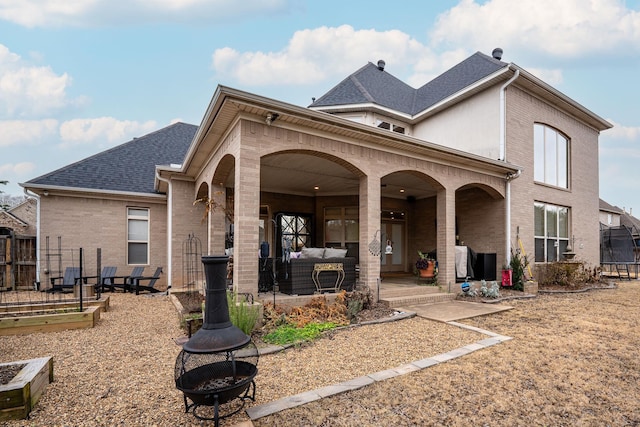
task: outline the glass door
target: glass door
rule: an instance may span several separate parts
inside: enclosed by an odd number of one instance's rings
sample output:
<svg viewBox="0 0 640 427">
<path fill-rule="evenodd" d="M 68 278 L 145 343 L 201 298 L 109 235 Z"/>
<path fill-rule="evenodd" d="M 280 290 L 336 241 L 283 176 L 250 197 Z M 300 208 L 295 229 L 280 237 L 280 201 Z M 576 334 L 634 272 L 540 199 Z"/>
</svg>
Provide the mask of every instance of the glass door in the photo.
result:
<svg viewBox="0 0 640 427">
<path fill-rule="evenodd" d="M 383 221 L 381 228 L 381 272 L 405 272 L 404 238 L 405 234 L 405 227 L 404 222 L 399 222 Z"/>
</svg>

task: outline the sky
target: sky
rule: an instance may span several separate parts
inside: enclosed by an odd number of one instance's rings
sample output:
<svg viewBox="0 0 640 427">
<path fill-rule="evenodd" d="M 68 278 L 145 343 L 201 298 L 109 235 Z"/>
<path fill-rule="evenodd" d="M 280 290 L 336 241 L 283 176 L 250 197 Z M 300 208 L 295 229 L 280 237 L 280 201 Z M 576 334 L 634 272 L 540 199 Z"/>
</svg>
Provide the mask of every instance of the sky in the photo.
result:
<svg viewBox="0 0 640 427">
<path fill-rule="evenodd" d="M 305 107 L 366 63 L 385 59 L 386 71 L 417 88 L 477 51 L 490 55 L 497 46 L 504 50 L 503 60 L 524 68 L 615 126 L 600 135 L 599 164 L 601 198 L 640 217 L 640 135 L 640 0 L 456 0 L 346 1 L 322 0 L 0 0 L 0 179 L 10 183 L 0 188 L 4 193 L 23 195 L 19 184 L 178 121 L 199 125 L 218 84 Z"/>
</svg>

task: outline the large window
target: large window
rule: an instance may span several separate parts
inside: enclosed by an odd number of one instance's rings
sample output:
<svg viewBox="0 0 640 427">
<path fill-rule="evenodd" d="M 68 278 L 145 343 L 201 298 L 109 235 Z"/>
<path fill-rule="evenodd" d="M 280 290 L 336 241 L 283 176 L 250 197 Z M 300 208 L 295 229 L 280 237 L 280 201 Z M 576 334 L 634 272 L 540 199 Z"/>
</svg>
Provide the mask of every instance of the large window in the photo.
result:
<svg viewBox="0 0 640 427">
<path fill-rule="evenodd" d="M 144 265 L 148 264 L 149 254 L 149 210 L 142 208 L 127 208 L 127 223 L 128 227 L 127 240 L 127 260 L 128 264 L 139 265 Z"/>
<path fill-rule="evenodd" d="M 324 237 L 326 247 L 345 248 L 349 250 L 350 255 L 357 253 L 357 249 L 359 240 L 359 236 L 358 207 L 333 207 L 329 208 L 325 208 L 324 215 L 325 222 Z"/>
<path fill-rule="evenodd" d="M 535 262 L 551 262 L 561 260 L 562 253 L 566 251 L 569 243 L 569 208 L 543 203 L 534 203 L 535 238 Z"/>
<path fill-rule="evenodd" d="M 535 181 L 563 188 L 568 188 L 569 160 L 568 156 L 569 150 L 569 142 L 567 138 L 556 130 L 547 126 L 540 124 L 534 124 L 534 177 Z"/>
<path fill-rule="evenodd" d="M 304 247 L 311 247 L 312 243 L 311 234 L 311 217 L 307 215 L 287 214 L 283 214 L 280 218 L 279 226 L 280 236 L 277 246 L 278 250 L 282 250 L 282 244 L 294 251 L 300 251 Z"/>
</svg>

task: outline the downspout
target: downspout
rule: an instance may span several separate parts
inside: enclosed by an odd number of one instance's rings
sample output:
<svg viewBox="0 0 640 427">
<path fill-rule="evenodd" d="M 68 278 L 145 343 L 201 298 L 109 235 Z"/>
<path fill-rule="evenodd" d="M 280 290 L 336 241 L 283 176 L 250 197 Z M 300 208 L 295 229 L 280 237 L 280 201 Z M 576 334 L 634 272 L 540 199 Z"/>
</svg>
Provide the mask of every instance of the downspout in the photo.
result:
<svg viewBox="0 0 640 427">
<path fill-rule="evenodd" d="M 172 227 L 173 222 L 172 219 L 172 188 L 171 181 L 167 179 L 161 177 L 156 169 L 156 178 L 161 181 L 167 183 L 168 188 L 167 191 L 167 294 L 169 294 L 172 286 L 172 234 L 173 236 Z"/>
<path fill-rule="evenodd" d="M 39 290 L 40 284 L 40 250 L 41 240 L 40 236 L 41 230 L 40 217 L 40 196 L 30 191 L 26 188 L 23 189 L 24 193 L 28 198 L 30 197 L 35 198 L 37 203 L 36 206 L 36 282 L 34 285 L 35 290 Z"/>
<path fill-rule="evenodd" d="M 519 77 L 519 69 L 516 69 L 514 75 L 501 87 L 500 92 L 500 150 L 499 159 L 506 162 L 506 98 L 505 93 L 508 86 Z M 505 202 L 506 206 L 505 223 L 505 242 L 506 254 L 505 252 L 506 265 L 510 265 L 511 241 L 511 191 L 510 186 L 511 180 L 520 176 L 521 171 L 519 171 L 515 174 L 507 174 L 505 188 Z"/>
</svg>

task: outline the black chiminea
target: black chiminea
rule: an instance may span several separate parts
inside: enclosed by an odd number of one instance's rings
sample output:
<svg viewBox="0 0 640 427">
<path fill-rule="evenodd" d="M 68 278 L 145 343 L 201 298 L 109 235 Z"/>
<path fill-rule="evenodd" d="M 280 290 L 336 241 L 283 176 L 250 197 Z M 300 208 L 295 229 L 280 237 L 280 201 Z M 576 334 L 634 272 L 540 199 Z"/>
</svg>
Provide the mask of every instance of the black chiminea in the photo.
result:
<svg viewBox="0 0 640 427">
<path fill-rule="evenodd" d="M 184 393 L 185 413 L 192 409 L 193 415 L 200 420 L 214 420 L 217 427 L 220 419 L 233 415 L 242 409 L 246 400 L 255 400 L 255 381 L 259 353 L 251 338 L 230 322 L 226 282 L 228 256 L 202 256 L 205 269 L 206 286 L 204 324 L 184 345 L 176 360 L 175 371 L 175 386 Z M 235 401 L 237 398 L 241 403 L 224 415 L 219 415 L 219 405 Z M 214 412 L 213 417 L 208 417 L 196 412 L 201 406 L 213 406 Z M 189 405 L 187 398 L 192 401 Z"/>
</svg>

